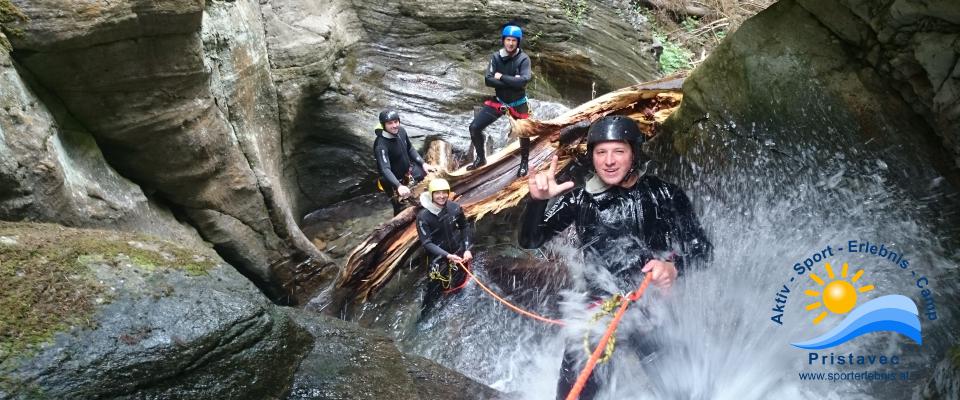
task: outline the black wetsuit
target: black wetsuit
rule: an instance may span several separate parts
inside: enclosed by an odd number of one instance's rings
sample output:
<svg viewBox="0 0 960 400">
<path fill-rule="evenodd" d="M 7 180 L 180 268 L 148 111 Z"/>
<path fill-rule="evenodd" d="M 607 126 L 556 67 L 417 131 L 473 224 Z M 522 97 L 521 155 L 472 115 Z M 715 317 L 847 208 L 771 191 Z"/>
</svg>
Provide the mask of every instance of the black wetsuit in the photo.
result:
<svg viewBox="0 0 960 400">
<path fill-rule="evenodd" d="M 701 227 L 688 199 L 680 188 L 652 176 L 642 176 L 632 188 L 613 186 L 599 193 L 589 193 L 582 186 L 559 196 L 551 208 L 547 210 L 548 200 L 530 200 L 524 212 L 519 239 L 522 248 L 537 248 L 573 223 L 587 262 L 602 267 L 612 275 L 618 288 L 604 287 L 596 280 L 587 279 L 588 290 L 592 296 L 607 297 L 614 292 L 627 293 L 637 288 L 643 278 L 642 267 L 652 259 L 672 259 L 680 273 L 694 263 L 705 261 L 711 254 L 712 246 Z M 577 352 L 583 352 L 582 347 L 565 350 L 557 396 L 562 400 L 569 391 L 580 371 L 576 368 Z M 579 399 L 591 399 L 598 389 L 596 380 L 591 377 Z"/>
<path fill-rule="evenodd" d="M 525 86 L 532 77 L 529 58 L 523 50 L 518 48 L 514 55 L 503 55 L 504 51 L 498 51 L 493 54 L 489 65 L 485 73 L 485 85 L 494 88 L 496 97 L 492 101 L 506 105 L 519 101 L 526 97 Z M 472 143 L 479 158 L 485 158 L 484 148 L 485 138 L 483 133 L 484 129 L 503 115 L 504 110 L 489 106 L 489 100 L 487 104 L 479 109 L 469 127 Z M 520 119 L 526 118 L 529 112 L 529 105 L 525 102 L 511 107 L 514 117 Z M 530 138 L 521 138 L 521 149 L 524 154 L 528 154 Z M 497 72 L 503 74 L 499 80 L 494 77 Z"/>
<path fill-rule="evenodd" d="M 450 254 L 455 254 L 462 257 L 465 251 L 470 250 L 472 246 L 472 228 L 462 209 L 457 203 L 448 200 L 436 215 L 425 206 L 419 213 L 417 217 L 417 231 L 420 242 L 431 259 L 430 270 L 445 276 L 446 282 L 435 280 L 430 282 L 424 301 L 424 310 L 428 310 L 444 288 L 452 288 L 460 286 L 466 277 L 465 271 L 461 268 L 455 268 L 450 266 L 446 257 Z M 425 199 L 421 199 L 421 203 L 425 203 Z M 435 212 L 437 206 L 433 204 Z"/>
<path fill-rule="evenodd" d="M 426 175 L 422 167 L 424 161 L 411 144 L 404 128 L 400 127 L 397 135 L 392 138 L 385 136 L 390 134 L 380 129 L 375 130 L 376 138 L 374 142 L 374 154 L 376 159 L 380 181 L 385 193 L 390 197 L 394 210 L 394 216 L 404 209 L 396 189 L 400 186 L 412 184 L 410 177 L 415 181 L 422 181 Z"/>
<path fill-rule="evenodd" d="M 523 50 L 518 48 L 514 55 L 505 55 L 503 51 L 498 51 L 493 54 L 491 58 L 490 64 L 485 73 L 485 82 L 486 86 L 494 88 L 496 97 L 502 102 L 509 103 L 522 99 L 526 96 L 525 86 L 532 77 L 529 58 Z M 499 80 L 494 77 L 497 72 L 503 74 Z"/>
</svg>

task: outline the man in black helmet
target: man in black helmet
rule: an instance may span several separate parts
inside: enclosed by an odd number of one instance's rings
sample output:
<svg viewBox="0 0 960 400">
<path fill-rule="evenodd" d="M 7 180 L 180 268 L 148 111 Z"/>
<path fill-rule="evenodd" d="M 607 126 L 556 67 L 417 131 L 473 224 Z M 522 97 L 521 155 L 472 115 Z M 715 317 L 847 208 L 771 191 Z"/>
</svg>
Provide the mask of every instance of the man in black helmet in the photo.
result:
<svg viewBox="0 0 960 400">
<path fill-rule="evenodd" d="M 495 121 L 507 111 L 514 119 L 528 119 L 529 115 L 525 86 L 532 77 L 529 57 L 519 47 L 523 35 L 520 27 L 509 23 L 502 28 L 501 37 L 503 48 L 494 53 L 485 74 L 485 85 L 495 89 L 495 97 L 486 100 L 475 116 L 469 127 L 470 134 L 476 157 L 467 170 L 473 170 L 486 164 L 484 143 L 485 139 L 483 132 L 485 128 Z M 530 143 L 530 138 L 520 138 L 521 162 L 517 173 L 517 177 L 527 175 Z"/>
<path fill-rule="evenodd" d="M 588 294 L 597 299 L 604 299 L 616 294 L 626 294 L 636 289 L 648 272 L 653 275 L 651 283 L 659 288 L 669 288 L 684 269 L 709 258 L 712 247 L 699 223 L 688 198 L 678 187 L 641 171 L 641 144 L 645 140 L 635 121 L 625 116 L 609 116 L 596 121 L 587 132 L 588 155 L 593 165 L 593 174 L 583 187 L 574 188 L 574 182 L 557 183 L 556 179 L 557 157 L 552 158 L 549 170 L 530 176 L 528 182 L 531 198 L 524 212 L 519 238 L 520 247 L 537 248 L 573 223 L 587 263 L 599 267 L 607 279 L 586 276 Z M 563 400 L 573 386 L 584 360 L 590 356 L 581 349 L 568 348 L 565 353 L 556 397 Z M 596 379 L 590 378 L 579 399 L 592 399 L 598 388 Z M 633 348 L 642 355 L 649 349 Z M 548 200 L 557 197 L 548 211 Z M 628 342 L 638 342 L 629 337 Z"/>
<path fill-rule="evenodd" d="M 435 167 L 427 164 L 413 147 L 404 128 L 401 126 L 399 114 L 396 110 L 386 109 L 379 114 L 380 126 L 375 130 L 374 153 L 380 178 L 378 184 L 390 198 L 395 216 L 403 210 L 403 201 L 411 196 L 410 187 L 425 178 L 426 173 L 436 171 Z"/>
</svg>

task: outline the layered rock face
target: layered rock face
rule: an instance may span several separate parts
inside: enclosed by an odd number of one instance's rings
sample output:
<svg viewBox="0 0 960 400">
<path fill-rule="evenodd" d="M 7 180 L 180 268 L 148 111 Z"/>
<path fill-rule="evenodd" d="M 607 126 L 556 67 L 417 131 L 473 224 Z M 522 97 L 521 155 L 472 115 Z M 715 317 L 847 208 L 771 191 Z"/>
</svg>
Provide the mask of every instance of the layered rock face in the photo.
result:
<svg viewBox="0 0 960 400">
<path fill-rule="evenodd" d="M 343 1 L 311 2 L 202 1 L 81 3 L 50 0 L 12 2 L 23 18 L 4 18 L 15 63 L 4 63 L 11 86 L 8 109 L 38 115 L 30 125 L 8 110 L 4 125 L 56 138 L 85 137 L 86 141 L 48 150 L 48 157 L 77 160 L 71 153 L 86 152 L 89 173 L 106 176 L 78 182 L 71 166 L 60 166 L 61 172 L 32 171 L 34 182 L 53 173 L 53 202 L 30 200 L 24 170 L 5 157 L 10 184 L 7 219 L 29 218 L 80 226 L 116 227 L 196 238 L 187 225 L 278 302 L 302 303 L 335 276 L 331 262 L 305 239 L 296 222 L 309 211 L 373 189 L 373 160 L 369 157 L 376 111 L 388 106 L 398 107 L 417 142 L 427 135 L 442 136 L 467 149 L 467 128 L 473 110 L 490 91 L 482 86 L 482 71 L 498 44 L 500 24 L 517 17 L 524 24 L 537 78 L 530 86 L 534 98 L 585 97 L 592 88 L 600 91 L 652 78 L 657 70 L 647 39 L 620 20 L 616 9 L 600 4 L 574 20 L 564 8 L 547 2 L 437 3 L 397 1 L 372 4 Z M 20 144 L 6 147 L 19 151 L 20 165 L 37 164 Z M 47 139 L 36 137 L 33 148 Z"/>
<path fill-rule="evenodd" d="M 285 192 L 278 180 L 279 137 L 275 97 L 263 43 L 263 34 L 258 5 L 252 2 L 223 3 L 183 2 L 126 2 L 87 5 L 56 1 L 19 4 L 28 21 L 20 24 L 21 34 L 12 38 L 18 63 L 39 81 L 96 140 L 109 164 L 180 214 L 230 262 L 242 270 L 274 298 L 295 303 L 297 293 L 316 289 L 317 284 L 309 285 L 310 272 L 291 270 L 298 265 L 316 268 L 319 264 L 302 261 L 321 258 L 299 231 L 285 199 Z"/>
<path fill-rule="evenodd" d="M 54 221 L 70 226 L 113 228 L 156 234 L 187 242 L 198 243 L 200 239 L 189 225 L 178 222 L 168 208 L 133 182 L 121 175 L 108 164 L 91 133 L 67 112 L 62 104 L 50 92 L 36 91 L 27 84 L 7 53 L 0 50 L 0 159 L 0 219 Z"/>
<path fill-rule="evenodd" d="M 422 137 L 440 137 L 454 144 L 460 152 L 469 150 L 468 126 L 474 111 L 493 90 L 484 86 L 483 73 L 493 52 L 499 48 L 499 26 L 515 18 L 524 25 L 525 37 L 522 46 L 531 55 L 535 79 L 527 87 L 535 100 L 569 100 L 576 103 L 589 98 L 592 88 L 598 93 L 655 78 L 658 64 L 649 49 L 651 40 L 648 34 L 641 34 L 625 23 L 614 6 L 605 2 L 593 3 L 580 19 L 574 19 L 558 3 L 545 1 L 423 2 L 405 0 L 378 2 L 269 2 L 262 5 L 270 61 L 280 104 L 281 131 L 284 135 L 284 175 L 296 192 L 291 197 L 295 214 L 302 215 L 322 205 L 373 190 L 374 173 L 369 158 L 377 112 L 386 107 L 398 108 L 409 133 L 420 146 Z M 503 131 L 505 122 L 491 127 L 490 132 Z"/>
</svg>

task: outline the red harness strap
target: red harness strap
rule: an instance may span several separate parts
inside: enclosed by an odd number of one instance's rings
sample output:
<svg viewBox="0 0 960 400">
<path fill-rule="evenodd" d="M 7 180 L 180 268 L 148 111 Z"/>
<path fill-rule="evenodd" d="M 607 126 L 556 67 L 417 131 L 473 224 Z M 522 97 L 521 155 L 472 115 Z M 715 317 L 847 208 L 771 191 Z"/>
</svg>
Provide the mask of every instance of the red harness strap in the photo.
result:
<svg viewBox="0 0 960 400">
<path fill-rule="evenodd" d="M 492 108 L 497 111 L 501 115 L 503 115 L 503 109 L 509 110 L 511 116 L 516 119 L 529 119 L 530 117 L 529 113 L 521 113 L 515 110 L 515 108 L 511 107 L 492 99 L 488 99 L 483 103 L 487 106 Z"/>
</svg>

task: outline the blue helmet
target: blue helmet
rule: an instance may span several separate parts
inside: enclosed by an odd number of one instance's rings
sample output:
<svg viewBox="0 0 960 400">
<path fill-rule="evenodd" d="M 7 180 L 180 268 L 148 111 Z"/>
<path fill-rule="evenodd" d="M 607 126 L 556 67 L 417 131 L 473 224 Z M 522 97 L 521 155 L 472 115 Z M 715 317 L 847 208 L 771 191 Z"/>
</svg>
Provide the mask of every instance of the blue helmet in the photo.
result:
<svg viewBox="0 0 960 400">
<path fill-rule="evenodd" d="M 523 33 L 520 27 L 515 25 L 507 25 L 503 27 L 501 34 L 501 40 L 507 37 L 515 37 L 518 41 L 522 40 Z"/>
</svg>

